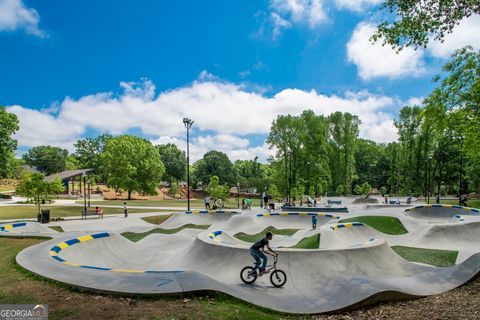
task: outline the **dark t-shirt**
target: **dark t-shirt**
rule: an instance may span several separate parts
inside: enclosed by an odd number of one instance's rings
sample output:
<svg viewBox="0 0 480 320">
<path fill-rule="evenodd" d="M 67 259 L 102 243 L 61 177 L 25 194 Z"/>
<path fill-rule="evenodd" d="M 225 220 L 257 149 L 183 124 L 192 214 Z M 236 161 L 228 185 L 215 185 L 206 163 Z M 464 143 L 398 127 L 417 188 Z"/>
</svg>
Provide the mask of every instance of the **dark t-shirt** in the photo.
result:
<svg viewBox="0 0 480 320">
<path fill-rule="evenodd" d="M 252 245 L 251 249 L 254 249 L 259 250 L 264 247 L 264 246 L 269 244 L 269 240 L 265 237 L 256 242 Z"/>
</svg>

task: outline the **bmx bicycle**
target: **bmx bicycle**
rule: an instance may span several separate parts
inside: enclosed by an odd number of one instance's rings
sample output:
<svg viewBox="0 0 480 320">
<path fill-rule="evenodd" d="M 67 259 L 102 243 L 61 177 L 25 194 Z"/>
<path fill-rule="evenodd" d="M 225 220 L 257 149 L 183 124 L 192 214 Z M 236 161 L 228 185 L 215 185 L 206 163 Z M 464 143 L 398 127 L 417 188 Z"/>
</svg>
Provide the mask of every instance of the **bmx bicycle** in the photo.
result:
<svg viewBox="0 0 480 320">
<path fill-rule="evenodd" d="M 273 286 L 278 287 L 282 287 L 286 283 L 287 279 L 286 273 L 276 267 L 278 261 L 278 257 L 274 255 L 274 261 L 273 265 L 267 266 L 267 271 L 272 271 L 270 274 L 270 280 Z M 251 284 L 256 281 L 259 276 L 257 270 L 260 264 L 261 263 L 255 262 L 254 266 L 246 266 L 241 270 L 240 277 L 243 282 L 247 284 Z"/>
</svg>

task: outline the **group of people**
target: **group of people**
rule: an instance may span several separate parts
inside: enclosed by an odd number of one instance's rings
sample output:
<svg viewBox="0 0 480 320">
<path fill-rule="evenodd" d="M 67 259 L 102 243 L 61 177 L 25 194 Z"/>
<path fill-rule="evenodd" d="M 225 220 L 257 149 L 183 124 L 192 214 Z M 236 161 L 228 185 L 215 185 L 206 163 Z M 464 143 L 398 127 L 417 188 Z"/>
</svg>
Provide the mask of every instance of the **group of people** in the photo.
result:
<svg viewBox="0 0 480 320">
<path fill-rule="evenodd" d="M 212 208 L 211 204 L 210 206 L 211 200 L 208 194 L 204 197 L 204 201 L 205 209 L 207 210 L 211 210 Z M 213 206 L 216 208 L 221 210 L 223 207 L 223 202 L 221 198 L 215 200 Z"/>
</svg>

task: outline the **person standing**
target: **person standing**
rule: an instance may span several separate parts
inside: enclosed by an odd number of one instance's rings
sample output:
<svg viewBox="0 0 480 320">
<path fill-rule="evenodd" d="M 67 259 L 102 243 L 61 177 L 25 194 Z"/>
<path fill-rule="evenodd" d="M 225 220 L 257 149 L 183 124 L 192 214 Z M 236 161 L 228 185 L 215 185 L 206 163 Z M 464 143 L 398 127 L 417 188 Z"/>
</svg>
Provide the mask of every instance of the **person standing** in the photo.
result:
<svg viewBox="0 0 480 320">
<path fill-rule="evenodd" d="M 223 206 L 223 203 L 221 198 L 220 197 L 217 201 L 217 209 L 221 210 Z"/>
<path fill-rule="evenodd" d="M 210 204 L 210 198 L 208 194 L 207 194 L 204 199 L 205 208 L 206 210 L 210 210 L 211 209 Z"/>
<path fill-rule="evenodd" d="M 317 226 L 317 217 L 316 215 L 312 215 L 312 229 L 315 230 Z"/>
<path fill-rule="evenodd" d="M 127 218 L 128 216 L 128 209 L 127 204 L 128 203 L 124 202 L 124 207 L 123 205 L 124 211 L 124 218 Z"/>
</svg>

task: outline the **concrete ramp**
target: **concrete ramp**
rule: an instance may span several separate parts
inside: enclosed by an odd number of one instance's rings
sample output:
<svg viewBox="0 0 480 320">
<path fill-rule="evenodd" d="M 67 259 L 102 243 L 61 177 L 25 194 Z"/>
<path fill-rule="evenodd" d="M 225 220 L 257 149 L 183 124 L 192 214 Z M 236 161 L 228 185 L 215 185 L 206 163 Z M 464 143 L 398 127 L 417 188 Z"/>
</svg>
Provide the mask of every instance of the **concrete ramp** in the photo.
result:
<svg viewBox="0 0 480 320">
<path fill-rule="evenodd" d="M 238 214 L 234 213 L 224 212 L 218 213 L 214 212 L 206 213 L 200 213 L 200 211 L 194 211 L 189 213 L 185 212 L 181 212 L 173 213 L 171 217 L 161 224 L 159 226 L 162 228 L 171 229 L 180 227 L 189 224 L 206 225 L 210 225 L 227 221 L 234 216 Z"/>
<path fill-rule="evenodd" d="M 367 244 L 375 240 L 379 232 L 370 227 L 369 226 L 359 222 L 353 222 L 349 223 L 341 223 L 329 225 L 322 227 L 320 244 L 320 248 L 328 249 L 341 248 L 346 248 L 360 246 Z"/>
<path fill-rule="evenodd" d="M 425 220 L 429 222 L 445 222 L 452 221 L 456 215 L 465 216 L 480 216 L 480 209 L 465 207 L 454 205 L 433 204 L 431 205 L 426 205 L 418 206 L 405 210 L 406 215 L 413 218 Z"/>
<path fill-rule="evenodd" d="M 104 291 L 154 294 L 203 290 L 220 291 L 260 306 L 290 313 L 317 313 L 337 310 L 361 303 L 367 303 L 384 299 L 392 299 L 398 296 L 422 296 L 444 292 L 463 284 L 480 271 L 480 255 L 476 254 L 460 264 L 450 268 L 439 268 L 411 263 L 396 255 L 385 241 L 373 241 L 354 247 L 329 250 L 308 250 L 280 249 L 280 258 L 278 267 L 286 272 L 288 279 L 286 285 L 279 289 L 272 287 L 267 276 L 261 278 L 253 285 L 244 285 L 238 277 L 242 266 L 253 264 L 248 249 L 226 234 L 207 231 L 200 233 L 192 239 L 190 235 L 171 235 L 177 240 L 169 244 L 168 251 L 161 243 L 161 239 L 134 243 L 115 233 L 102 233 L 69 235 L 25 249 L 17 257 L 17 262 L 30 271 L 56 280 L 85 288 Z M 156 250 L 153 243 L 157 240 L 158 244 Z"/>
<path fill-rule="evenodd" d="M 16 222 L 12 223 L 0 224 L 0 235 L 28 235 L 56 233 L 58 232 L 52 229 L 51 229 L 45 225 L 35 222 Z"/>
</svg>

